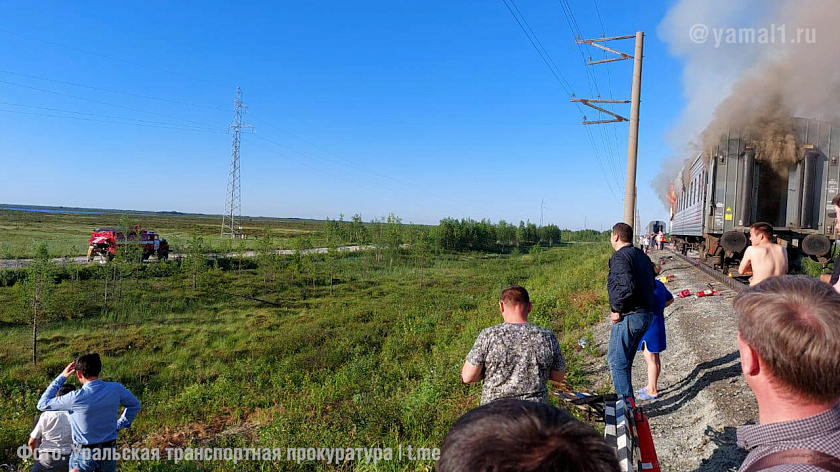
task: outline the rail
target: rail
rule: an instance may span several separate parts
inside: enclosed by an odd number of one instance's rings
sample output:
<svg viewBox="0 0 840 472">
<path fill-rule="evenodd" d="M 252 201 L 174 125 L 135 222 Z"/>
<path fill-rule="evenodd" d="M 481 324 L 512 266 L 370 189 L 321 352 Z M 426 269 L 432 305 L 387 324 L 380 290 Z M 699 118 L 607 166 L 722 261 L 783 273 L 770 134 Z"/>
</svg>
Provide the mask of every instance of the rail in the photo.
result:
<svg viewBox="0 0 840 472">
<path fill-rule="evenodd" d="M 688 257 L 673 249 L 669 249 L 672 253 L 680 259 L 693 265 L 708 275 L 725 284 L 737 292 L 747 288 L 747 284 L 714 269 L 696 259 Z"/>
</svg>

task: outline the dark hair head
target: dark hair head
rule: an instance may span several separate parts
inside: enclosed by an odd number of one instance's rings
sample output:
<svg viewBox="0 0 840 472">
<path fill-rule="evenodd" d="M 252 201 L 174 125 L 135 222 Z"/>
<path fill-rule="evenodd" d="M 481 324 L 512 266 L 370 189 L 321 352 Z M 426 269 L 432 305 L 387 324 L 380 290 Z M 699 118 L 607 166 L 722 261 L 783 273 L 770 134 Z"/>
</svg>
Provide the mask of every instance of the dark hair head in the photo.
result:
<svg viewBox="0 0 840 472">
<path fill-rule="evenodd" d="M 507 305 L 528 305 L 530 302 L 529 295 L 526 289 L 517 285 L 511 285 L 501 291 L 500 301 Z"/>
<path fill-rule="evenodd" d="M 832 205 L 836 206 L 840 206 L 840 194 L 838 194 L 834 196 L 831 202 Z"/>
<path fill-rule="evenodd" d="M 631 226 L 622 222 L 620 222 L 615 224 L 612 228 L 611 233 L 619 237 L 619 241 L 623 242 L 628 243 L 632 242 L 633 238 L 633 230 Z"/>
<path fill-rule="evenodd" d="M 96 353 L 91 353 L 80 356 L 75 362 L 75 369 L 85 378 L 98 377 L 101 371 L 101 365 L 102 367 L 100 356 Z"/>
<path fill-rule="evenodd" d="M 773 234 L 773 226 L 768 223 L 764 222 L 758 222 L 751 225 L 750 228 L 752 230 L 757 234 L 764 235 L 765 238 L 770 241 L 775 241 Z"/>
<path fill-rule="evenodd" d="M 548 404 L 511 399 L 503 399 L 485 405 L 468 412 L 455 423 L 444 441 L 437 467 L 438 472 L 510 471 L 533 472 L 618 472 L 619 467 L 615 452 L 593 428 L 572 418 L 569 414 Z"/>
<path fill-rule="evenodd" d="M 66 384 L 61 387 L 60 388 L 55 396 L 59 397 L 66 394 L 76 390 L 76 387 L 73 385 L 66 385 Z"/>
</svg>

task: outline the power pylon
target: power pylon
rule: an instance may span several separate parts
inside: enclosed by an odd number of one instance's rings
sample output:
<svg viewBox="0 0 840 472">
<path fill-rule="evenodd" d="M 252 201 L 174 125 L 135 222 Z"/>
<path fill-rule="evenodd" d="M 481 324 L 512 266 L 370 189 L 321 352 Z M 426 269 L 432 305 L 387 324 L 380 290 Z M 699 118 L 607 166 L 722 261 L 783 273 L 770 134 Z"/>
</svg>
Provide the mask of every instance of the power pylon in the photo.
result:
<svg viewBox="0 0 840 472">
<path fill-rule="evenodd" d="M 543 219 L 544 213 L 544 209 L 546 208 L 544 203 L 544 199 L 541 199 L 540 214 L 540 225 L 538 226 L 542 227 L 543 226 L 544 218 Z"/>
<path fill-rule="evenodd" d="M 240 169 L 240 133 L 242 128 L 254 128 L 250 125 L 244 124 L 242 119 L 248 108 L 243 105 L 241 88 L 237 87 L 236 91 L 234 120 L 228 129 L 233 131 L 233 138 L 229 178 L 227 184 L 226 201 L 221 230 L 221 236 L 233 239 L 242 236 L 241 217 L 241 192 Z"/>
</svg>

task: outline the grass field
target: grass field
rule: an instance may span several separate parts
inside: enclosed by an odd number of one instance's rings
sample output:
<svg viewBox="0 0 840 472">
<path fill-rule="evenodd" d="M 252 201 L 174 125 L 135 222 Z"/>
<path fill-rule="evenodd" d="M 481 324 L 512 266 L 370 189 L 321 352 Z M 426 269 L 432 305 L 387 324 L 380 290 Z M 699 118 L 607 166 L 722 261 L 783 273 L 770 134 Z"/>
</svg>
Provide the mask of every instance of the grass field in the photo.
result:
<svg viewBox="0 0 840 472">
<path fill-rule="evenodd" d="M 90 235 L 93 230 L 103 227 L 123 227 L 138 224 L 143 228 L 155 231 L 168 241 L 173 252 L 181 251 L 195 230 L 210 243 L 209 250 L 229 249 L 256 249 L 259 243 L 255 236 L 261 236 L 269 228 L 279 248 L 292 248 L 290 238 L 301 236 L 314 236 L 317 245 L 317 235 L 322 230 L 323 222 L 312 220 L 299 220 L 272 218 L 243 218 L 243 230 L 252 237 L 232 244 L 219 238 L 221 227 L 221 217 L 208 215 L 193 215 L 154 213 L 125 213 L 114 211 L 106 211 L 96 214 L 46 213 L 10 210 L 0 208 L 0 258 L 6 259 L 32 257 L 38 244 L 47 242 L 50 254 L 55 257 L 86 255 Z"/>
<path fill-rule="evenodd" d="M 65 274 L 55 290 L 50 318 L 40 326 L 38 366 L 31 365 L 31 327 L 21 305 L 18 286 L 0 287 L 0 333 L 5 342 L 0 347 L 0 463 L 20 464 L 13 451 L 24 442 L 37 414 L 35 405 L 41 392 L 69 361 L 82 352 L 95 351 L 103 355 L 103 378 L 124 383 L 145 405 L 131 429 L 121 433 L 120 444 L 160 448 L 181 446 L 240 447 L 438 447 L 454 420 L 479 403 L 480 385 L 463 386 L 459 369 L 479 330 L 502 321 L 497 309 L 498 291 L 511 282 L 525 285 L 535 304 L 530 321 L 556 331 L 568 365 L 567 381 L 576 388 L 585 385 L 576 340 L 592 336 L 589 329 L 607 310 L 605 285 L 609 245 L 586 244 L 533 250 L 527 254 L 431 253 L 421 257 L 405 250 L 388 258 L 374 250 L 353 254 L 274 257 L 255 261 L 219 261 L 217 267 L 204 269 L 196 283 L 175 263 L 146 265 L 112 284 L 108 306 L 103 303 L 105 266 Z M 331 467 L 319 462 L 292 463 L 255 461 L 239 463 L 235 470 L 433 470 L 433 463 L 403 460 L 370 464 L 355 462 Z M 120 470 L 231 470 L 231 463 L 123 462 Z M 66 230 L 84 232 L 90 224 L 84 222 Z"/>
</svg>

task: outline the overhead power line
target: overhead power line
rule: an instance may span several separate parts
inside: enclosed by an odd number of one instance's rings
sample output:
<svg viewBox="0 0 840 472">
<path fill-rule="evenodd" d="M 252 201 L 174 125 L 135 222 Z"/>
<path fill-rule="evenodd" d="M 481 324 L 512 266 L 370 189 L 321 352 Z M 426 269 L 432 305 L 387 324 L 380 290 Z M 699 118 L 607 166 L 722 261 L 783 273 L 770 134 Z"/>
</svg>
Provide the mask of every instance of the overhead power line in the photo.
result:
<svg viewBox="0 0 840 472">
<path fill-rule="evenodd" d="M 61 80 L 42 77 L 26 74 L 0 69 L 0 73 L 2 73 L 39 80 L 73 86 L 92 90 L 101 91 L 157 101 L 188 106 L 193 107 L 227 112 L 231 112 L 229 109 L 186 102 L 178 100 L 156 97 L 148 95 L 134 93 L 98 87 L 82 84 Z"/>
<path fill-rule="evenodd" d="M 214 130 L 210 129 L 184 126 L 166 126 L 154 124 L 142 123 L 133 123 L 121 121 L 107 120 L 70 116 L 58 115 L 45 113 L 24 111 L 20 110 L 0 109 L 0 112 L 22 114 L 28 115 L 49 117 L 75 120 L 93 122 L 137 126 L 164 129 L 211 132 L 219 132 L 222 130 Z"/>
<path fill-rule="evenodd" d="M 505 5 L 534 48 L 561 86 L 565 91 L 567 95 L 573 95 L 572 88 L 563 75 L 556 66 L 553 61 L 545 50 L 537 45 L 534 38 L 532 38 L 533 31 L 528 25 L 527 29 L 523 26 L 524 16 L 520 22 L 520 18 L 516 15 L 511 7 L 508 3 L 509 2 L 515 6 L 513 0 L 502 0 Z M 530 29 L 531 34 L 528 33 Z"/>
<path fill-rule="evenodd" d="M 6 84 L 42 92 L 76 99 L 90 102 L 129 110 L 141 113 L 144 113 L 156 116 L 168 118 L 209 127 L 213 127 L 213 125 L 197 121 L 166 114 L 145 110 L 123 105 L 116 104 L 104 101 L 92 99 L 76 95 L 60 92 L 50 90 L 9 81 L 0 80 L 0 83 Z"/>
<path fill-rule="evenodd" d="M 455 203 L 464 207 L 479 208 L 469 203 L 432 195 L 412 184 L 392 177 L 372 169 L 359 163 L 338 157 L 331 157 L 320 154 L 311 153 L 289 145 L 278 142 L 260 135 L 255 134 L 248 137 L 266 142 L 287 150 L 304 158 L 310 163 L 329 161 L 348 174 L 357 174 L 358 179 L 349 180 L 344 176 L 338 176 L 330 172 L 319 169 L 299 160 L 297 162 L 309 168 L 332 176 L 342 181 L 359 186 L 359 180 L 365 180 L 375 186 L 374 188 L 362 186 L 373 192 L 385 190 L 396 195 L 407 195 L 413 199 L 400 198 L 405 202 L 410 203 L 426 200 L 436 200 L 440 206 L 454 210 L 458 210 L 451 204 Z M 395 185 L 387 185 L 382 179 L 390 180 Z"/>
<path fill-rule="evenodd" d="M 160 125 L 173 126 L 179 127 L 187 129 L 181 125 L 174 123 L 156 121 L 110 115 L 106 115 L 70 110 L 60 109 L 15 103 L 10 102 L 0 101 L 0 104 L 25 108 L 42 110 L 63 113 L 68 113 L 103 118 L 130 121 L 141 123 Z M 222 128 L 204 127 L 189 127 L 189 129 L 198 129 L 206 131 L 226 132 L 226 130 Z"/>
<path fill-rule="evenodd" d="M 558 0 L 564 15 L 568 27 L 572 37 L 577 47 L 584 66 L 584 70 L 590 92 L 596 99 L 600 99 L 602 95 L 600 89 L 597 78 L 588 61 L 587 56 L 578 40 L 582 39 L 583 35 L 582 31 L 571 7 L 568 0 Z M 609 174 L 618 188 L 622 190 L 623 186 L 617 170 L 619 166 L 619 160 L 618 156 L 620 152 L 615 136 L 611 137 L 609 131 L 612 130 L 614 135 L 614 127 L 606 129 L 599 127 L 599 131 Z M 596 108 L 600 121 L 601 113 L 605 113 L 616 116 L 611 105 L 605 105 L 609 110 Z M 610 97 L 612 100 L 612 93 L 610 88 Z M 604 29 L 602 22 L 601 24 L 602 29 Z"/>
<path fill-rule="evenodd" d="M 570 97 L 574 97 L 573 89 L 568 81 L 562 74 L 556 64 L 547 50 L 543 47 L 541 42 L 513 0 L 502 0 L 506 7 L 541 58 L 552 74 L 564 90 Z M 603 156 L 590 130 L 587 130 L 587 136 L 590 142 L 595 159 L 613 197 L 618 200 L 610 180 L 616 180 L 614 167 L 615 165 L 608 160 L 609 156 L 607 149 L 607 141 L 604 135 L 604 154 Z M 576 106 L 582 117 L 584 115 L 580 105 L 576 103 Z M 570 28 L 572 28 L 572 21 L 569 20 Z"/>
<path fill-rule="evenodd" d="M 353 178 L 321 168 L 300 159 L 295 159 L 287 154 L 263 145 L 258 142 L 253 141 L 253 139 L 260 139 L 267 142 L 272 142 L 257 135 L 242 135 L 252 145 L 309 169 L 316 173 L 322 177 L 327 176 L 338 181 L 360 188 L 374 195 L 382 195 L 383 189 L 390 193 L 389 198 L 393 200 L 397 200 L 409 205 L 416 205 L 418 201 L 423 201 L 428 200 L 428 195 L 424 196 L 419 196 L 413 199 L 406 198 L 406 192 L 402 190 L 397 190 L 383 185 L 378 181 L 371 181 L 368 179 Z M 451 211 L 458 211 L 458 209 L 451 205 L 451 201 L 448 203 L 443 203 L 439 206 L 446 208 Z M 371 184 L 369 185 L 361 180 L 367 180 Z"/>
<path fill-rule="evenodd" d="M 25 35 L 12 31 L 0 28 L 0 33 L 16 36 L 25 40 L 38 42 L 61 48 L 86 54 L 137 67 L 144 68 L 161 72 L 174 76 L 185 78 L 193 81 L 209 83 L 222 87 L 228 88 L 230 85 L 203 78 L 195 77 L 180 73 L 167 69 L 149 65 L 112 56 L 110 56 L 88 50 L 62 44 L 52 41 Z"/>
</svg>

